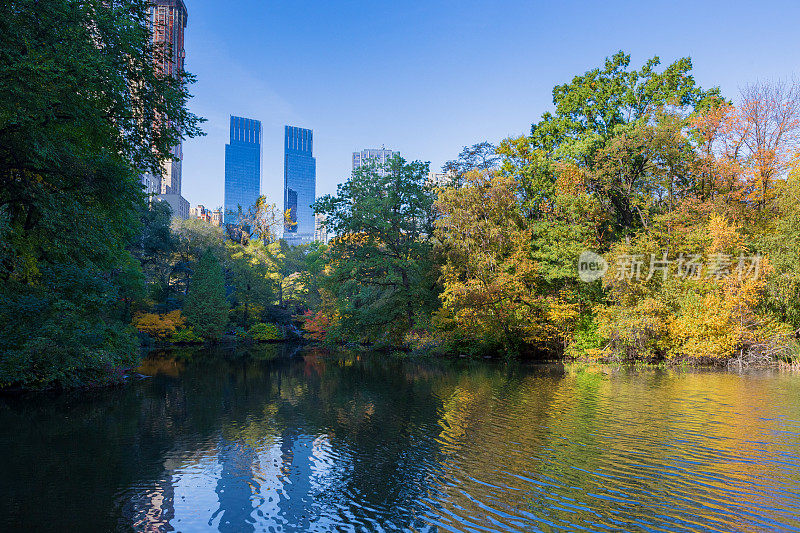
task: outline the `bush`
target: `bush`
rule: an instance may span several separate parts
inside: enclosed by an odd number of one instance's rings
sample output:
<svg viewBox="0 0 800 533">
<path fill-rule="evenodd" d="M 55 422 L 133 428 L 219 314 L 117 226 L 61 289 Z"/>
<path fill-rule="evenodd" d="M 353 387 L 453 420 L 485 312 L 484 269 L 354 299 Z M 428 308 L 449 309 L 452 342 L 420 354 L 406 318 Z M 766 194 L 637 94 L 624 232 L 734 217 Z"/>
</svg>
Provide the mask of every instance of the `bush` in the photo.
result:
<svg viewBox="0 0 800 533">
<path fill-rule="evenodd" d="M 139 331 L 160 340 L 166 340 L 172 337 L 178 330 L 184 326 L 186 321 L 181 312 L 176 310 L 165 314 L 149 313 L 142 313 L 135 316 L 133 322 L 134 327 Z"/>
<path fill-rule="evenodd" d="M 303 328 L 311 339 L 317 341 L 324 341 L 328 340 L 328 335 L 333 323 L 330 317 L 322 311 L 315 312 L 309 311 L 303 315 Z"/>
<path fill-rule="evenodd" d="M 203 339 L 196 335 L 191 328 L 185 328 L 175 332 L 171 337 L 170 341 L 173 343 L 182 344 L 190 344 L 199 343 L 203 342 Z"/>
<path fill-rule="evenodd" d="M 598 331 L 598 325 L 591 316 L 583 316 L 579 321 L 571 341 L 565 351 L 565 355 L 570 358 L 577 359 L 599 360 L 604 358 L 607 354 L 603 351 L 603 340 Z"/>
<path fill-rule="evenodd" d="M 247 335 L 254 340 L 259 341 L 267 341 L 280 340 L 281 338 L 280 332 L 278 328 L 275 324 L 257 323 L 250 328 Z"/>
<path fill-rule="evenodd" d="M 407 333 L 404 340 L 405 344 L 414 352 L 427 353 L 438 353 L 443 351 L 443 343 L 441 335 L 435 332 L 422 329 L 417 329 Z"/>
<path fill-rule="evenodd" d="M 646 298 L 632 307 L 620 306 L 611 306 L 600 309 L 598 316 L 598 323 L 597 334 L 606 341 L 612 357 L 616 359 L 628 360 L 645 359 L 643 360 L 662 358 L 670 346 L 669 320 L 672 312 L 663 302 L 654 298 Z"/>
</svg>

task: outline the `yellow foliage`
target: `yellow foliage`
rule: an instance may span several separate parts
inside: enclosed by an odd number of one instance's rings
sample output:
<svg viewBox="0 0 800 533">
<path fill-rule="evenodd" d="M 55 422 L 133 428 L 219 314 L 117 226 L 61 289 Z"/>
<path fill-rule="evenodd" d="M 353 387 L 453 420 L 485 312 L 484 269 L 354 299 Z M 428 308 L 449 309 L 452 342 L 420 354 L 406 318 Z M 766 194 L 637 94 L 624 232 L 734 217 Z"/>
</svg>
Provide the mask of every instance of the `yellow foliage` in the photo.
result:
<svg viewBox="0 0 800 533">
<path fill-rule="evenodd" d="M 738 350 L 763 340 L 764 320 L 756 311 L 764 295 L 765 283 L 771 267 L 767 258 L 750 259 L 742 229 L 731 222 L 729 217 L 708 205 L 685 206 L 683 225 L 679 217 L 667 217 L 655 223 L 668 225 L 662 233 L 654 229 L 614 248 L 608 256 L 611 265 L 627 257 L 626 271 L 612 267 L 603 282 L 612 303 L 597 310 L 598 334 L 609 348 L 610 356 L 629 358 L 659 355 L 674 361 L 688 360 L 706 362 L 722 362 L 733 356 Z M 679 253 L 700 258 L 703 269 L 696 275 L 680 270 L 675 258 Z M 666 275 L 660 271 L 654 276 L 648 276 L 651 257 L 661 258 L 667 249 L 670 255 Z M 630 265 L 632 256 L 641 262 L 639 271 L 635 273 Z"/>
<path fill-rule="evenodd" d="M 712 213 L 709 219 L 708 226 L 708 231 L 711 241 L 710 247 L 706 249 L 707 254 L 720 253 L 729 253 L 735 255 L 744 251 L 743 237 L 735 226 L 730 223 L 725 217 L 717 213 Z"/>
<path fill-rule="evenodd" d="M 734 302 L 716 294 L 708 294 L 700 298 L 689 296 L 681 308 L 678 315 L 670 320 L 668 331 L 673 345 L 668 354 L 670 359 L 679 359 L 688 358 L 694 360 L 724 360 L 733 355 L 741 334 L 735 322 Z"/>
<path fill-rule="evenodd" d="M 165 314 L 147 313 L 141 313 L 136 315 L 133 320 L 133 324 L 136 329 L 153 337 L 159 339 L 164 340 L 170 337 L 179 329 L 185 327 L 185 319 L 179 310 L 176 310 Z"/>
<path fill-rule="evenodd" d="M 559 193 L 575 196 L 586 192 L 586 185 L 588 178 L 586 170 L 571 162 L 561 162 L 556 165 L 556 172 L 557 176 L 556 183 L 556 188 Z"/>
</svg>

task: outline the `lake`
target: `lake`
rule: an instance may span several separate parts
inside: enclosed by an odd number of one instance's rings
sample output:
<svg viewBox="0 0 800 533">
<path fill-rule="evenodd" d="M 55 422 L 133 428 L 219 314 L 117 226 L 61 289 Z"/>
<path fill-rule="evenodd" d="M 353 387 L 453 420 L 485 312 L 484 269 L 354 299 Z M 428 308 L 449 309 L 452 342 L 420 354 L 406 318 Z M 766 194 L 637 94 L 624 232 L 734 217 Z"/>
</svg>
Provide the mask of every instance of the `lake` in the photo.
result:
<svg viewBox="0 0 800 533">
<path fill-rule="evenodd" d="M 148 376 L 117 388 L 0 398 L 0 489 L 0 530 L 61 531 L 414 531 L 727 531 L 800 530 L 800 373 L 769 371 L 739 373 L 693 370 L 573 367 L 478 360 L 402 360 L 374 354 L 269 345 L 241 351 L 182 350 L 150 355 L 139 371 Z"/>
</svg>

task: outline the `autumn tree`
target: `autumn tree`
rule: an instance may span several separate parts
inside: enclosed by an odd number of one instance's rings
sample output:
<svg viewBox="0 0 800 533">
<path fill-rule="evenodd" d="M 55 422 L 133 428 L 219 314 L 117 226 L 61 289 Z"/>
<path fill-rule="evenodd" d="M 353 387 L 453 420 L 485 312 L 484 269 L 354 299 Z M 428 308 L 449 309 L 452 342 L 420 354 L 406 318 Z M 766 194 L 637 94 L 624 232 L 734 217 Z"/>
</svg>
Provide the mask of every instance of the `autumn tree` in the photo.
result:
<svg viewBox="0 0 800 533">
<path fill-rule="evenodd" d="M 444 260 L 442 268 L 442 309 L 439 314 L 440 324 L 447 328 L 449 321 L 456 330 L 453 334 L 464 344 L 479 348 L 502 347 L 508 352 L 517 352 L 524 343 L 532 344 L 542 339 L 542 302 L 536 293 L 539 271 L 529 252 L 530 236 L 529 224 L 520 214 L 517 201 L 517 185 L 512 178 L 474 171 L 466 175 L 462 187 L 442 189 L 435 204 L 439 217 L 436 222 L 436 235 Z"/>
<path fill-rule="evenodd" d="M 289 220 L 289 212 L 280 213 L 276 204 L 269 204 L 265 196 L 261 194 L 252 206 L 237 206 L 237 210 L 229 210 L 226 214 L 232 216 L 236 223 L 225 223 L 226 231 L 229 239 L 245 246 L 250 240 L 259 240 L 266 244 L 276 241 L 278 228 L 282 228 Z"/>
</svg>

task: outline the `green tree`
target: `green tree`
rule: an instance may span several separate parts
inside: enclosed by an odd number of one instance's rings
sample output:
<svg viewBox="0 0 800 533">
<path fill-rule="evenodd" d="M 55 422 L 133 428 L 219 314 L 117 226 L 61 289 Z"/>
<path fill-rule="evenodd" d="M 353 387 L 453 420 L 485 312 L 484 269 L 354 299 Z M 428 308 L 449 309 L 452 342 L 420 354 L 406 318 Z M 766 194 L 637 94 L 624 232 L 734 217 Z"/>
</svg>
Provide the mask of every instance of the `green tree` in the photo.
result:
<svg viewBox="0 0 800 533">
<path fill-rule="evenodd" d="M 768 310 L 790 325 L 796 332 L 800 332 L 800 166 L 796 166 L 791 172 L 787 180 L 781 183 L 777 197 L 777 211 L 772 222 L 772 227 L 759 236 L 758 240 L 764 252 L 768 253 L 773 269 L 769 276 L 767 286 L 767 297 L 764 303 Z"/>
<path fill-rule="evenodd" d="M 138 176 L 147 169 L 157 172 L 180 138 L 199 134 L 199 119 L 187 110 L 189 74 L 163 75 L 154 68 L 154 62 L 168 51 L 154 48 L 147 24 L 148 1 L 11 0 L 0 7 L 0 147 L 0 217 L 4 242 L 0 263 L 0 383 L 42 387 L 58 383 L 69 384 L 104 379 L 113 368 L 132 364 L 138 353 L 132 330 L 119 316 L 120 289 L 131 295 L 130 287 L 120 287 L 118 273 L 125 271 L 128 261 L 126 249 L 137 231 L 137 211 L 143 200 Z"/>
<path fill-rule="evenodd" d="M 278 305 L 285 309 L 300 304 L 300 297 L 305 290 L 302 283 L 303 279 L 301 275 L 305 270 L 306 266 L 305 258 L 309 245 L 305 244 L 294 246 L 288 244 L 283 238 L 268 245 L 267 248 L 272 265 L 271 269 L 277 285 L 278 293 Z"/>
<path fill-rule="evenodd" d="M 171 298 L 171 281 L 173 266 L 173 256 L 176 243 L 170 228 L 171 218 L 171 207 L 165 202 L 153 202 L 148 205 L 141 205 L 139 209 L 140 231 L 132 240 L 129 246 L 129 250 L 140 262 L 149 296 L 161 305 Z"/>
<path fill-rule="evenodd" d="M 336 236 L 328 251 L 329 271 L 326 283 L 337 300 L 339 315 L 338 331 L 346 338 L 400 343 L 409 330 L 425 323 L 436 305 L 438 290 L 436 271 L 432 256 L 433 210 L 433 193 L 425 187 L 429 164 L 418 162 L 408 163 L 396 156 L 386 167 L 371 166 L 355 171 L 347 182 L 339 186 L 337 196 L 325 196 L 315 203 L 315 212 L 326 214 L 328 226 Z"/>
<path fill-rule="evenodd" d="M 465 146 L 459 154 L 457 159 L 446 162 L 442 169 L 446 173 L 450 174 L 459 179 L 466 173 L 473 170 L 477 170 L 481 171 L 493 169 L 499 164 L 500 157 L 497 153 L 497 147 L 486 141 L 484 141 L 471 146 Z"/>
<path fill-rule="evenodd" d="M 523 187 L 529 216 L 540 216 L 551 204 L 558 172 L 558 163 L 575 165 L 588 172 L 586 184 L 589 191 L 601 199 L 612 216 L 606 234 L 610 237 L 624 233 L 626 228 L 637 227 L 641 221 L 640 206 L 631 205 L 634 187 L 648 187 L 640 181 L 650 163 L 647 153 L 653 143 L 652 122 L 661 122 L 661 128 L 667 127 L 667 118 L 684 117 L 723 103 L 718 87 L 707 90 L 698 87 L 691 73 L 692 65 L 690 58 L 682 58 L 658 72 L 660 58 L 652 58 L 639 70 L 630 69 L 631 57 L 622 51 L 606 60 L 604 66 L 574 77 L 570 83 L 557 86 L 553 89 L 554 113 L 546 112 L 539 122 L 532 125 L 530 135 L 519 139 L 504 141 L 498 151 L 504 156 L 503 171 L 518 177 Z M 643 190 L 637 199 L 644 199 L 647 192 Z M 677 129 L 687 124 L 678 122 Z"/>
<path fill-rule="evenodd" d="M 219 261 L 212 251 L 208 249 L 194 266 L 187 296 L 185 300 L 183 313 L 192 329 L 199 336 L 207 340 L 216 341 L 222 336 L 228 323 L 229 317 L 229 306 L 225 292 L 225 282 L 222 267 Z"/>
<path fill-rule="evenodd" d="M 171 224 L 172 241 L 173 245 L 172 249 L 171 268 L 169 278 L 170 290 L 175 292 L 182 296 L 187 294 L 192 265 L 197 262 L 204 253 L 210 251 L 221 261 L 225 254 L 225 247 L 222 229 L 201 219 L 191 219 L 185 220 L 174 218 Z"/>
<path fill-rule="evenodd" d="M 234 303 L 234 320 L 243 327 L 249 327 L 254 320 L 261 315 L 266 307 L 272 305 L 275 299 L 275 293 L 272 266 L 269 254 L 262 241 L 251 241 L 246 245 L 241 245 L 231 242 L 226 244 L 229 256 L 229 263 L 230 284 L 233 289 L 232 295 Z"/>
</svg>

